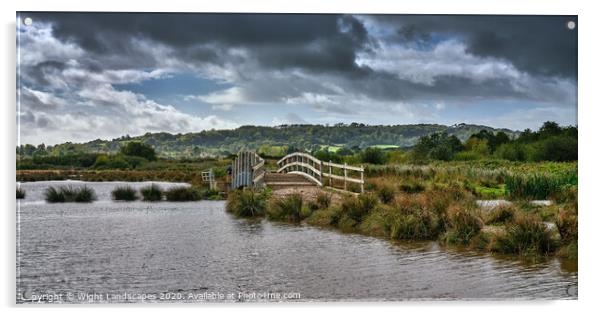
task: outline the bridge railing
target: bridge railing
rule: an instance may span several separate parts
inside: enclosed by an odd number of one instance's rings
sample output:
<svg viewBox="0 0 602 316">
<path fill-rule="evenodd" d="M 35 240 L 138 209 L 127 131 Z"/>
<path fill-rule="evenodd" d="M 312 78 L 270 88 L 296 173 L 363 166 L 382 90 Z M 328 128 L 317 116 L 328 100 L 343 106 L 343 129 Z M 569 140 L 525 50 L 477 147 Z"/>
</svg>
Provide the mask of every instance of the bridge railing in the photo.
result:
<svg viewBox="0 0 602 316">
<path fill-rule="evenodd" d="M 328 186 L 332 188 L 349 192 L 348 183 L 353 184 L 359 184 L 360 188 L 360 192 L 364 193 L 364 170 L 363 166 L 358 167 L 335 163 L 322 161 L 306 153 L 296 152 L 283 157 L 277 164 L 279 165 L 278 173 L 287 173 L 300 174 L 313 181 L 320 186 Z M 336 184 L 342 182 L 342 188 L 338 188 Z"/>
<path fill-rule="evenodd" d="M 232 178 L 231 185 L 233 189 L 241 187 L 260 187 L 264 186 L 265 166 L 265 160 L 254 152 L 250 151 L 241 151 L 232 163 Z"/>
</svg>

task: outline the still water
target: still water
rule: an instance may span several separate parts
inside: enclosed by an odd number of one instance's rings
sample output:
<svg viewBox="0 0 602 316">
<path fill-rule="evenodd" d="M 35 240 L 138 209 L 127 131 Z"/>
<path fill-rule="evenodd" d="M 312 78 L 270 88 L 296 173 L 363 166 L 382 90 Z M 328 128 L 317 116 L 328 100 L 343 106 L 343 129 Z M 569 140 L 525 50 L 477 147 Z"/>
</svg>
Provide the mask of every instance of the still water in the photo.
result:
<svg viewBox="0 0 602 316">
<path fill-rule="evenodd" d="M 436 242 L 416 243 L 397 243 L 370 237 L 305 226 L 237 219 L 224 212 L 225 203 L 220 201 L 184 202 L 176 203 L 110 202 L 110 192 L 119 182 L 85 183 L 96 190 L 99 200 L 91 204 L 48 204 L 43 201 L 43 190 L 51 185 L 71 184 L 77 186 L 85 184 L 77 181 L 21 183 L 27 193 L 26 199 L 18 202 L 17 227 L 17 302 L 155 302 L 292 301 L 446 299 L 552 299 L 577 297 L 577 273 L 571 265 L 555 259 L 530 265 L 513 259 L 441 248 Z M 157 183 L 164 187 L 175 184 Z M 139 187 L 148 183 L 130 184 Z"/>
</svg>

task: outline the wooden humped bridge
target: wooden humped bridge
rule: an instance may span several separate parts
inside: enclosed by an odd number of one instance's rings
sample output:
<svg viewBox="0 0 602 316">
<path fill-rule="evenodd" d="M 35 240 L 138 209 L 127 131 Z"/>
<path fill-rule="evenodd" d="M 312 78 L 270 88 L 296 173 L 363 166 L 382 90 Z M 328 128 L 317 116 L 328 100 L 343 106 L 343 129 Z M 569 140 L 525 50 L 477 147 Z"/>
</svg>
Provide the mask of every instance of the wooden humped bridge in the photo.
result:
<svg viewBox="0 0 602 316">
<path fill-rule="evenodd" d="M 265 160 L 254 151 L 241 151 L 232 163 L 232 180 L 231 184 L 233 189 L 244 187 L 260 188 L 267 186 L 277 189 L 290 187 L 307 186 L 329 187 L 335 190 L 347 192 L 364 192 L 364 166 L 357 167 L 348 165 L 322 161 L 307 153 L 297 152 L 287 155 L 278 161 L 276 170 L 267 170 Z"/>
</svg>

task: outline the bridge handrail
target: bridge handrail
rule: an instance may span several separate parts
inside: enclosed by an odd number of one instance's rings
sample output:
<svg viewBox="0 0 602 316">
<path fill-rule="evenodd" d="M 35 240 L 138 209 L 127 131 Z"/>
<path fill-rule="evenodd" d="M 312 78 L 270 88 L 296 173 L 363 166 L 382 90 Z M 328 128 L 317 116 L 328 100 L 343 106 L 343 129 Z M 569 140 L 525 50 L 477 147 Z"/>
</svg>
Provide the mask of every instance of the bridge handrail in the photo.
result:
<svg viewBox="0 0 602 316">
<path fill-rule="evenodd" d="M 300 152 L 296 152 L 287 155 L 277 162 L 279 168 L 277 172 L 281 172 L 301 174 L 317 183 L 321 186 L 326 184 L 322 183 L 322 179 L 325 177 L 329 178 L 328 185 L 334 188 L 332 181 L 332 179 L 341 180 L 344 182 L 344 191 L 347 191 L 347 182 L 360 184 L 361 188 L 361 192 L 364 192 L 364 170 L 363 166 L 358 167 L 335 163 L 322 161 L 309 154 Z M 347 171 L 356 171 L 360 173 L 360 178 L 358 179 L 347 175 Z M 332 174 L 332 168 L 338 168 L 343 170 L 343 176 Z M 288 171 L 291 167 L 298 166 L 307 169 L 307 171 L 301 171 L 296 170 Z M 307 158 L 306 162 L 301 159 L 301 161 L 288 161 L 290 158 L 298 157 Z M 310 161 L 319 166 L 319 169 L 312 165 Z M 328 167 L 328 172 L 325 172 L 324 167 Z"/>
<path fill-rule="evenodd" d="M 280 165 L 285 160 L 294 156 L 301 156 L 309 159 L 313 161 L 318 164 L 322 163 L 322 161 L 316 158 L 309 154 L 300 152 L 294 152 L 296 153 L 292 153 L 285 156 L 276 163 Z"/>
</svg>

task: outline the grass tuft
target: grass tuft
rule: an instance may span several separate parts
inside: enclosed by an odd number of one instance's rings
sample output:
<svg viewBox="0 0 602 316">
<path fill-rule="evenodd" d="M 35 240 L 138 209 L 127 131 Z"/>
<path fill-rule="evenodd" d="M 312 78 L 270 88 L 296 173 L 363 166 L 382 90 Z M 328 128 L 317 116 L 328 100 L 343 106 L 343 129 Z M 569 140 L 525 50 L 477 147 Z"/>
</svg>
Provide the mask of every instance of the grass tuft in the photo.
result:
<svg viewBox="0 0 602 316">
<path fill-rule="evenodd" d="M 16 189 L 16 199 L 24 199 L 26 195 L 26 191 L 23 189 L 19 187 L 17 188 Z"/>
<path fill-rule="evenodd" d="M 262 216 L 265 214 L 267 207 L 267 201 L 268 197 L 265 191 L 243 190 L 230 191 L 226 206 L 227 211 L 234 214 L 239 217 L 253 217 Z"/>
<path fill-rule="evenodd" d="M 138 195 L 135 189 L 131 187 L 126 185 L 127 186 L 120 186 L 115 188 L 111 193 L 113 200 L 124 201 L 134 201 L 138 199 Z"/>
<path fill-rule="evenodd" d="M 140 189 L 140 192 L 142 196 L 142 200 L 145 201 L 161 201 L 163 197 L 163 191 L 158 185 L 152 184 L 149 186 L 147 186 Z"/>
<path fill-rule="evenodd" d="M 302 220 L 305 215 L 303 209 L 303 197 L 299 194 L 292 194 L 285 197 L 276 198 L 272 200 L 269 207 L 267 211 L 267 217 L 272 220 L 278 220 L 285 221 L 298 222 Z"/>
<path fill-rule="evenodd" d="M 45 200 L 50 203 L 58 203 L 71 202 L 86 203 L 91 202 L 96 200 L 96 195 L 93 189 L 86 186 L 75 188 L 69 186 L 64 187 L 59 187 L 58 189 L 51 187 L 47 188 L 44 193 Z"/>
<path fill-rule="evenodd" d="M 196 188 L 192 187 L 185 187 L 174 187 L 169 189 L 165 191 L 165 196 L 167 201 L 197 201 L 202 199 L 202 194 Z"/>
<path fill-rule="evenodd" d="M 494 245 L 494 250 L 506 253 L 522 255 L 546 255 L 553 252 L 555 248 L 555 243 L 552 237 L 552 233 L 547 228 L 536 216 L 528 215 L 518 216 L 514 222 L 506 225 L 506 233 L 497 236 Z"/>
</svg>

